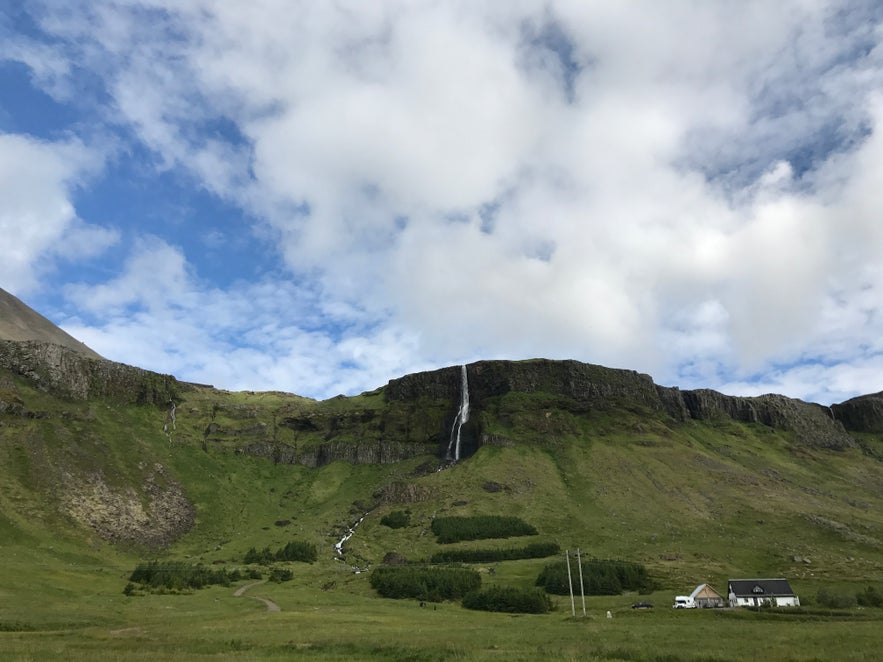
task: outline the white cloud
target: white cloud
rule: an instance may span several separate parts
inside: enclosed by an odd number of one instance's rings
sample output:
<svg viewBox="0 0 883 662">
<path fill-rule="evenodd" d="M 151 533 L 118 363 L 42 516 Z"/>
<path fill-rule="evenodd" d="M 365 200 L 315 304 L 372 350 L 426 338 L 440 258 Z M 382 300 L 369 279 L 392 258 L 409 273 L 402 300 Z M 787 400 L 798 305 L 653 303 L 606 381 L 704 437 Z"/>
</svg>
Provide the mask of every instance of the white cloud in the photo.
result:
<svg viewBox="0 0 883 662">
<path fill-rule="evenodd" d="M 182 354 L 197 357 L 189 374 L 281 382 L 290 373 L 313 373 L 302 382 L 310 393 L 365 387 L 415 367 L 492 356 L 570 357 L 651 372 L 664 383 L 685 379 L 744 390 L 766 383 L 798 396 L 883 388 L 856 382 L 878 358 L 882 244 L 879 191 L 883 178 L 880 23 L 872 8 L 820 1 L 721 3 L 450 2 L 227 3 L 93 2 L 42 20 L 103 79 L 113 99 L 113 117 L 159 155 L 163 168 L 188 170 L 208 189 L 250 212 L 273 237 L 293 274 L 281 286 L 316 325 L 279 314 L 263 342 L 241 349 L 222 333 L 258 334 L 258 326 L 225 320 L 219 336 L 203 320 L 279 313 L 276 302 L 252 299 L 249 286 L 217 291 L 201 283 L 181 252 L 163 243 L 138 244 L 125 274 L 102 286 L 70 292 L 86 309 L 114 317 L 102 333 L 121 332 L 132 304 L 145 306 L 139 324 L 169 316 L 165 329 L 175 340 L 155 356 L 173 371 Z M 198 351 L 199 328 L 217 341 Z M 828 392 L 813 384 L 815 377 L 836 380 Z M 330 356 L 324 369 L 314 357 Z"/>
<path fill-rule="evenodd" d="M 182 251 L 155 237 L 145 237 L 134 243 L 119 277 L 99 285 L 70 285 L 65 288 L 66 298 L 96 322 L 77 315 L 62 321 L 62 327 L 107 358 L 147 367 L 185 379 L 235 389 L 286 390 L 325 397 L 364 390 L 367 384 L 379 384 L 415 365 L 412 358 L 417 346 L 411 334 L 385 324 L 366 326 L 352 325 L 335 332 L 328 329 L 346 315 L 323 316 L 316 294 L 308 287 L 270 280 L 237 284 L 222 290 L 198 280 Z"/>
<path fill-rule="evenodd" d="M 35 287 L 42 273 L 51 267 L 52 259 L 59 257 L 71 260 L 94 257 L 116 241 L 118 235 L 112 230 L 89 224 L 78 218 L 71 198 L 73 189 L 101 164 L 93 151 L 74 139 L 63 142 L 46 142 L 16 134 L 0 134 L 0 234 L 3 238 L 3 258 L 0 262 L 0 284 L 13 293 L 25 292 Z"/>
</svg>

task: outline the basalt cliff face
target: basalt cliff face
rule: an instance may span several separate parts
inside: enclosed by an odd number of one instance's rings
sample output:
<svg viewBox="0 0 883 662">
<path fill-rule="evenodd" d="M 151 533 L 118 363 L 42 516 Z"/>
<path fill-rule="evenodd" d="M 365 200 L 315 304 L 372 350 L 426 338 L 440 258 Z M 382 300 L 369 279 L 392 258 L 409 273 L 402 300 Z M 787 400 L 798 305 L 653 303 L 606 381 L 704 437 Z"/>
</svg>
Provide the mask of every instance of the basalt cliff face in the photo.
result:
<svg viewBox="0 0 883 662">
<path fill-rule="evenodd" d="M 577 362 L 535 359 L 524 361 L 481 361 L 467 365 L 469 395 L 474 415 L 465 429 L 466 445 L 473 451 L 484 443 L 500 443 L 499 436 L 489 431 L 490 402 L 510 394 L 542 395 L 555 398 L 553 405 L 578 415 L 625 410 L 677 422 L 730 420 L 760 424 L 793 433 L 800 443 L 816 448 L 845 449 L 857 444 L 850 432 L 883 433 L 883 394 L 862 396 L 828 407 L 773 394 L 751 397 L 728 396 L 712 390 L 685 390 L 657 385 L 649 375 Z M 461 367 L 456 366 L 399 377 L 366 397 L 338 398 L 321 403 L 291 396 L 298 404 L 283 404 L 274 410 L 262 404 L 227 406 L 225 392 L 212 390 L 217 400 L 212 411 L 227 410 L 230 420 L 226 425 L 207 420 L 202 440 L 233 443 L 237 451 L 269 458 L 277 462 L 319 466 L 339 460 L 355 463 L 387 463 L 445 448 L 461 397 Z M 73 401 L 100 398 L 126 403 L 167 408 L 170 402 L 185 403 L 193 392 L 207 388 L 180 382 L 172 377 L 101 359 L 91 358 L 66 347 L 34 341 L 0 341 L 0 368 L 28 379 L 37 387 Z M 1 399 L 0 411 L 22 411 L 22 403 Z M 286 430 L 287 441 L 280 442 L 279 430 Z"/>
<path fill-rule="evenodd" d="M 28 379 L 37 388 L 50 392 L 60 397 L 75 400 L 87 400 L 91 398 L 104 398 L 124 403 L 139 404 L 165 404 L 180 396 L 181 392 L 188 387 L 169 375 L 162 375 L 138 368 L 100 358 L 96 358 L 65 346 L 37 341 L 22 341 L 0 340 L 0 370 L 4 369 Z"/>
<path fill-rule="evenodd" d="M 487 400 L 512 393 L 557 395 L 560 404 L 577 413 L 622 409 L 666 418 L 673 422 L 731 420 L 747 423 L 756 423 L 793 433 L 799 442 L 817 448 L 844 449 L 857 444 L 849 432 L 883 432 L 883 399 L 881 395 L 856 398 L 840 405 L 827 407 L 773 394 L 751 397 L 728 396 L 712 390 L 686 390 L 656 385 L 649 375 L 572 361 L 531 360 L 527 361 L 480 361 L 467 366 L 471 402 L 474 409 L 481 411 Z M 454 367 L 410 375 L 389 382 L 383 393 L 390 402 L 411 401 L 425 396 L 450 402 L 450 409 L 455 411 L 460 395 L 460 368 Z"/>
</svg>

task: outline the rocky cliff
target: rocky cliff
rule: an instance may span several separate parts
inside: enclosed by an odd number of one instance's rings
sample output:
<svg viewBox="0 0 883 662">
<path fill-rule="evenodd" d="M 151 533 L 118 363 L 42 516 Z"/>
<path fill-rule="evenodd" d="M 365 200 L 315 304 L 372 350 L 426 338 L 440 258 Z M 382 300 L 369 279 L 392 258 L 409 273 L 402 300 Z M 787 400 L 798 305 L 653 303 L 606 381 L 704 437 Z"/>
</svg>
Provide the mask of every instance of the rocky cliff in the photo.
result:
<svg viewBox="0 0 883 662">
<path fill-rule="evenodd" d="M 868 433 L 883 433 L 883 392 L 856 397 L 831 407 L 834 416 L 849 430 Z"/>
<path fill-rule="evenodd" d="M 480 361 L 467 366 L 470 400 L 474 409 L 482 410 L 484 400 L 509 393 L 548 394 L 563 397 L 562 404 L 579 413 L 622 409 L 654 415 L 664 415 L 677 422 L 729 419 L 747 423 L 755 423 L 794 433 L 798 441 L 812 447 L 840 449 L 856 446 L 848 431 L 883 431 L 883 396 L 865 396 L 830 408 L 774 394 L 752 397 L 729 396 L 710 390 L 684 390 L 656 385 L 649 375 L 571 361 L 536 360 L 525 361 Z M 456 412 L 460 396 L 460 367 L 452 367 L 434 371 L 414 374 L 390 381 L 384 392 L 389 401 L 408 401 L 422 396 L 449 400 L 449 410 Z"/>
<path fill-rule="evenodd" d="M 473 417 L 463 429 L 464 443 L 470 453 L 487 440 L 504 438 L 488 429 L 491 403 L 514 393 L 528 396 L 523 407 L 531 408 L 530 396 L 536 396 L 536 413 L 551 406 L 577 416 L 620 410 L 667 420 L 672 424 L 727 419 L 766 426 L 794 433 L 797 442 L 816 448 L 845 449 L 857 444 L 849 432 L 883 432 L 883 394 L 863 396 L 829 408 L 774 394 L 752 397 L 729 396 L 710 390 L 685 390 L 657 385 L 649 375 L 577 362 L 536 359 L 524 361 L 480 361 L 467 365 L 468 385 Z M 393 462 L 433 450 L 442 458 L 461 399 L 461 367 L 451 367 L 403 376 L 370 394 L 315 403 L 299 397 L 297 406 L 224 405 L 225 392 L 217 392 L 214 412 L 227 408 L 231 420 L 226 424 L 204 420 L 200 443 L 227 443 L 238 451 L 283 462 L 317 466 L 339 460 L 357 463 Z M 0 366 L 33 382 L 38 387 L 70 399 L 104 398 L 126 403 L 165 406 L 171 401 L 184 402 L 197 387 L 179 382 L 175 378 L 100 359 L 92 359 L 65 347 L 32 341 L 22 342 L 0 340 Z M 9 412 L 22 406 L 20 402 L 3 402 Z"/>
<path fill-rule="evenodd" d="M 0 340 L 0 368 L 26 378 L 39 388 L 64 398 L 83 400 L 94 398 L 105 398 L 123 403 L 164 405 L 177 397 L 188 387 L 169 375 L 162 375 L 123 364 L 92 357 L 64 346 L 36 341 L 20 341 Z"/>
</svg>

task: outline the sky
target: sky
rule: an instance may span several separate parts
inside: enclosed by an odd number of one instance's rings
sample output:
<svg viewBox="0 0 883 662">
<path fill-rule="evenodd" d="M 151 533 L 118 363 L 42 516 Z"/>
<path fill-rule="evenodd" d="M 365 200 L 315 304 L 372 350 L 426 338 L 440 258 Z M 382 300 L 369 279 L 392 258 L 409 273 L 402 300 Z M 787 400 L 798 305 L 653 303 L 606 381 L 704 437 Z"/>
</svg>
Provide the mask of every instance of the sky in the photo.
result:
<svg viewBox="0 0 883 662">
<path fill-rule="evenodd" d="M 407 373 L 486 359 L 568 358 L 648 373 L 660 384 L 746 395 L 773 392 L 826 404 L 883 389 L 883 6 L 875 0 L 686 1 L 274 0 L 1 0 L 0 5 L 0 285 L 107 358 L 229 390 L 283 390 L 320 399 L 372 389 Z"/>
</svg>

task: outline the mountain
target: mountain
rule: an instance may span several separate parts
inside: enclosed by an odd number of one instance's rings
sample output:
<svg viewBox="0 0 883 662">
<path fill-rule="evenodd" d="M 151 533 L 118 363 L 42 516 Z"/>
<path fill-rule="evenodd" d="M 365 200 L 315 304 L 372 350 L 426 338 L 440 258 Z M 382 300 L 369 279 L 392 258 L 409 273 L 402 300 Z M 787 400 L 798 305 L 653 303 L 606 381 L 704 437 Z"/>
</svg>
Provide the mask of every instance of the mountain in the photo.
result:
<svg viewBox="0 0 883 662">
<path fill-rule="evenodd" d="M 98 359 L 103 358 L 83 343 L 74 338 L 43 316 L 0 287 L 0 339 L 15 341 L 34 341 L 62 346 L 89 358 Z"/>
<path fill-rule="evenodd" d="M 159 558 L 223 565 L 241 564 L 250 547 L 278 549 L 294 539 L 314 543 L 321 552 L 315 565 L 296 569 L 295 590 L 277 589 L 274 600 L 298 605 L 300 618 L 319 609 L 340 637 L 382 605 L 359 570 L 375 567 L 389 556 L 424 561 L 443 548 L 429 532 L 435 517 L 454 515 L 516 516 L 537 527 L 540 540 L 601 557 L 643 563 L 659 585 L 658 602 L 706 581 L 724 590 L 728 577 L 787 577 L 804 597 L 827 588 L 856 590 L 883 577 L 883 394 L 866 395 L 828 408 L 774 394 L 750 398 L 656 385 L 651 376 L 572 361 L 485 361 L 403 376 L 358 396 L 317 401 L 282 392 L 229 392 L 89 356 L 79 347 L 36 340 L 33 327 L 57 339 L 51 324 L 5 294 L 2 327 L 30 330 L 28 338 L 0 339 L 0 545 L 2 549 L 0 625 L 68 632 L 144 631 L 172 633 L 171 642 L 192 641 L 172 624 L 183 618 L 191 631 L 206 632 L 216 603 L 193 596 L 205 616 L 184 615 L 170 596 L 122 602 L 125 579 L 138 559 Z M 504 586 L 530 586 L 546 561 L 538 559 L 496 564 L 494 580 Z M 373 622 L 379 637 L 407 635 L 413 609 L 397 606 L 391 620 Z M 29 642 L 11 657 L 33 660 L 52 645 Z M 409 525 L 394 530 L 380 522 L 393 512 L 407 512 Z M 456 613 L 439 610 L 440 629 L 464 627 Z M 525 544 L 480 541 L 452 546 L 461 549 Z M 609 659 L 643 659 L 626 645 Z M 459 462 L 448 459 L 457 431 L 462 445 Z M 162 605 L 171 616 L 142 611 L 145 604 Z M 352 651 L 334 649 L 333 659 L 348 659 Z M 116 635 L 101 634 L 95 646 L 105 646 Z M 468 394 L 469 420 L 460 418 Z"/>
</svg>

